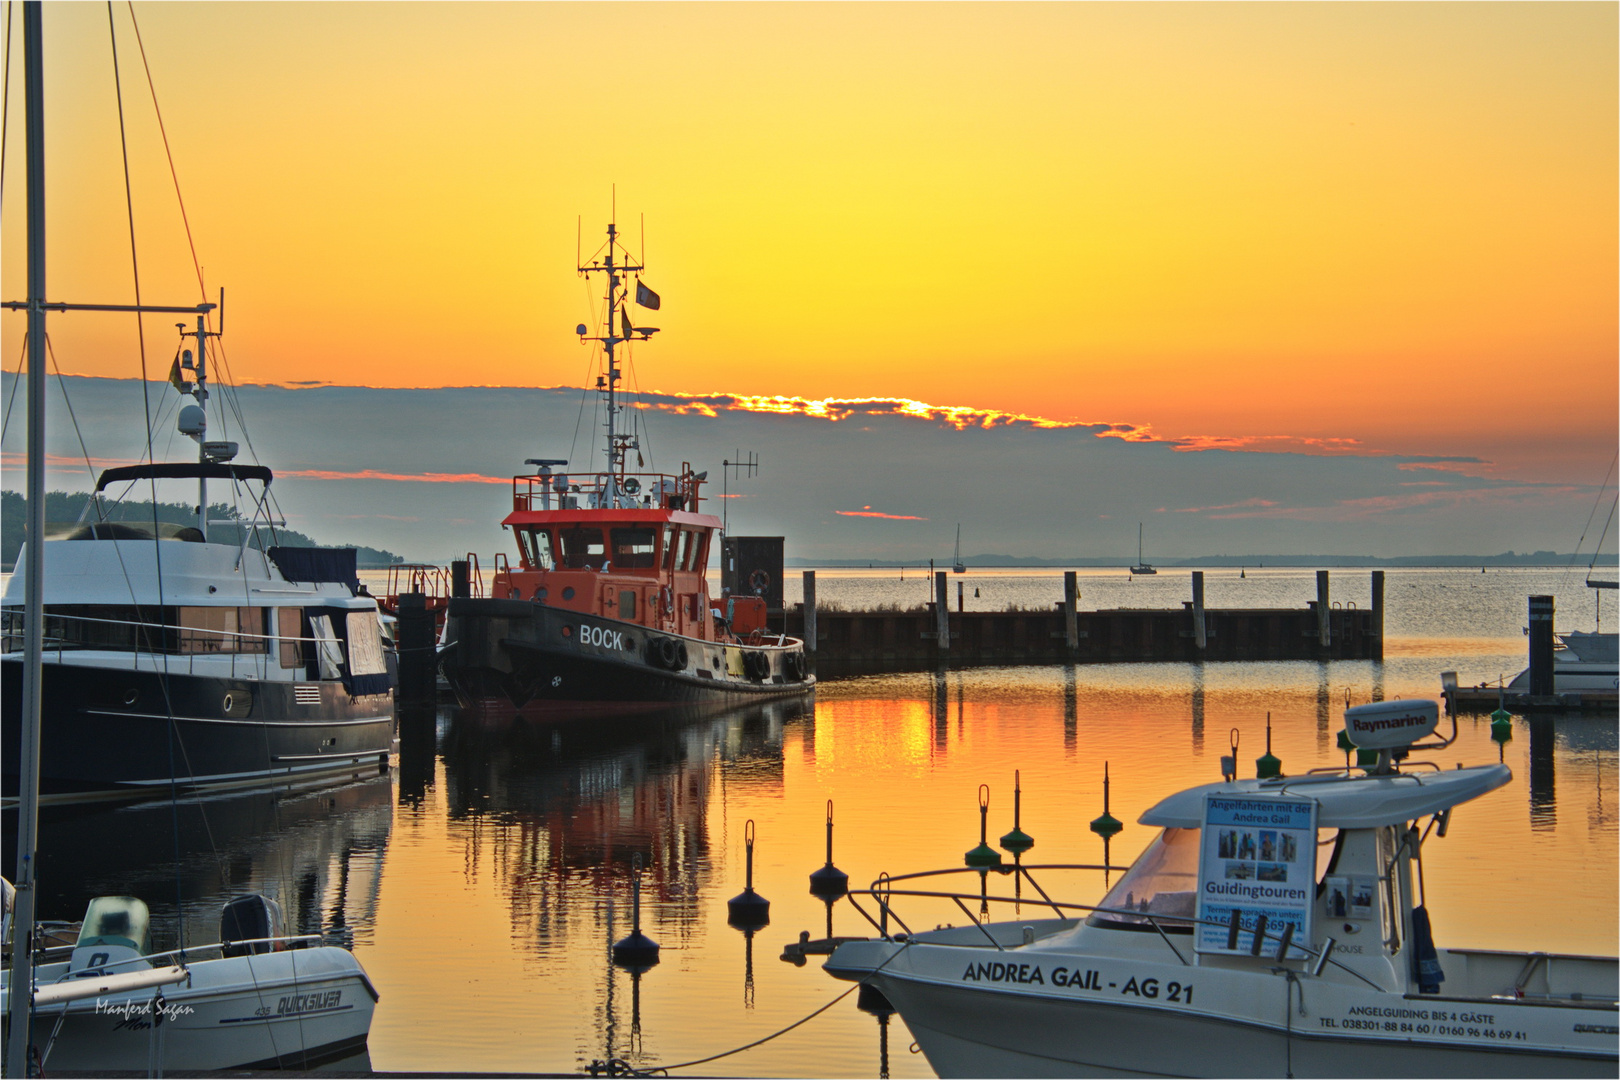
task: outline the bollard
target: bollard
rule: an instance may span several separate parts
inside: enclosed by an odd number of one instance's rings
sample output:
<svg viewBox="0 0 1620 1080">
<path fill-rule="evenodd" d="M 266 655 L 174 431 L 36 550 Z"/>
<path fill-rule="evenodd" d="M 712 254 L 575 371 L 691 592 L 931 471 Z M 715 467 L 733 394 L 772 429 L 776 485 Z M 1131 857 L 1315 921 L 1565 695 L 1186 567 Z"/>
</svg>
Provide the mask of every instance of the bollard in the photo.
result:
<svg viewBox="0 0 1620 1080">
<path fill-rule="evenodd" d="M 471 596 L 470 587 L 469 564 L 467 560 L 452 560 L 451 565 L 451 574 L 452 580 L 451 597 L 456 598 L 467 598 Z"/>
<path fill-rule="evenodd" d="M 1371 575 L 1371 606 L 1373 610 L 1371 634 L 1376 638 L 1376 659 L 1383 658 L 1385 572 L 1382 570 L 1372 570 Z"/>
<path fill-rule="evenodd" d="M 948 652 L 950 647 L 949 612 L 947 602 L 947 572 L 940 571 L 934 573 L 935 585 L 935 602 L 937 645 L 941 653 Z"/>
</svg>

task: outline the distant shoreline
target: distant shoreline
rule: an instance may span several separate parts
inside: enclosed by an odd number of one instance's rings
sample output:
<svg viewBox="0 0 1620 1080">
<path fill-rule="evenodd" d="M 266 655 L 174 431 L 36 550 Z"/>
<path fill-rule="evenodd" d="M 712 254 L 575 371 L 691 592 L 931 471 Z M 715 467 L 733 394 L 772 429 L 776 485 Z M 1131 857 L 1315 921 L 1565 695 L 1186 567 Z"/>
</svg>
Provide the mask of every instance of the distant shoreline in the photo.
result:
<svg viewBox="0 0 1620 1080">
<path fill-rule="evenodd" d="M 1213 567 L 1250 568 L 1428 567 L 1432 568 L 1495 567 L 1561 569 L 1583 569 L 1594 562 L 1591 557 L 1543 552 L 1522 555 L 1511 552 L 1492 556 L 1442 555 L 1389 557 L 1280 555 L 1228 556 L 1205 556 L 1189 559 L 1166 559 L 1153 563 L 1157 569 L 1193 569 Z M 1036 569 L 1108 568 L 1128 569 L 1135 560 L 1130 556 L 1111 558 L 1082 558 L 1063 560 L 985 555 L 963 557 L 969 570 L 1021 568 Z M 863 559 L 820 560 L 792 557 L 783 560 L 786 566 L 809 569 L 912 568 L 927 565 L 927 560 Z M 1616 554 L 1599 555 L 1594 564 L 1605 569 L 1620 565 Z M 934 563 L 936 569 L 950 569 L 950 560 L 940 559 Z"/>
</svg>

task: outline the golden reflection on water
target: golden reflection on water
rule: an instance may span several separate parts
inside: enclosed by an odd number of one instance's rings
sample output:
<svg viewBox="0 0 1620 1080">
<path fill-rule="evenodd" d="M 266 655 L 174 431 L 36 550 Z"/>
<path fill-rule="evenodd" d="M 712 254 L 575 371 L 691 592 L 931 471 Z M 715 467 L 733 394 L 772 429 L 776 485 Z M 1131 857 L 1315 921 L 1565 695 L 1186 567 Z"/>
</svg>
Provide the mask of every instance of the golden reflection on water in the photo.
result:
<svg viewBox="0 0 1620 1080">
<path fill-rule="evenodd" d="M 780 1029 L 848 989 L 819 971 L 820 957 L 800 969 L 776 958 L 799 933 L 871 934 L 847 900 L 829 910 L 807 893 L 808 875 L 825 861 L 827 799 L 834 802 L 834 861 L 860 887 L 879 875 L 956 865 L 979 840 L 978 785 L 990 784 L 989 840 L 1011 829 L 1013 771 L 1021 772 L 1023 829 L 1037 841 L 1025 864 L 1102 862 L 1104 846 L 1086 825 L 1102 811 L 1104 763 L 1110 772 L 1112 813 L 1126 825 L 1110 846 L 1115 863 L 1128 863 L 1152 835 L 1135 818 L 1168 792 L 1215 780 L 1236 728 L 1242 775 L 1266 749 L 1266 712 L 1271 716 L 1271 747 L 1289 772 L 1343 762 L 1334 742 L 1345 702 L 1428 693 L 1433 664 L 1127 665 L 884 675 L 822 684 L 811 715 L 778 707 L 688 724 L 587 734 L 578 728 L 479 732 L 458 716 L 449 726 L 431 776 L 402 783 L 373 932 L 357 951 L 383 993 L 370 1041 L 376 1069 L 572 1070 L 614 1056 L 648 1067 L 700 1058 Z M 1513 783 L 1456 811 L 1448 837 L 1430 845 L 1424 875 L 1439 944 L 1609 954 L 1616 953 L 1616 743 L 1614 718 L 1518 721 L 1503 756 L 1514 771 Z M 807 1025 L 762 1047 L 699 1068 L 716 1075 L 874 1075 L 886 1064 L 892 1076 L 929 1075 L 897 1018 L 885 1030 L 849 998 Z M 629 859 L 644 856 L 643 928 L 663 945 L 662 963 L 638 977 L 611 968 L 607 948 L 630 930 Z M 744 888 L 744 824 L 757 824 L 754 885 L 772 904 L 770 926 L 749 936 L 725 925 L 725 901 Z M 1463 719 L 1456 744 L 1437 757 L 1445 767 L 1496 759 L 1487 720 Z M 1101 873 L 1037 875 L 1064 899 L 1095 903 L 1105 886 Z M 899 908 L 912 927 L 965 920 L 954 904 L 920 901 Z M 1011 880 L 992 874 L 987 891 L 1009 892 Z M 963 875 L 956 887 L 976 893 L 976 875 Z"/>
</svg>

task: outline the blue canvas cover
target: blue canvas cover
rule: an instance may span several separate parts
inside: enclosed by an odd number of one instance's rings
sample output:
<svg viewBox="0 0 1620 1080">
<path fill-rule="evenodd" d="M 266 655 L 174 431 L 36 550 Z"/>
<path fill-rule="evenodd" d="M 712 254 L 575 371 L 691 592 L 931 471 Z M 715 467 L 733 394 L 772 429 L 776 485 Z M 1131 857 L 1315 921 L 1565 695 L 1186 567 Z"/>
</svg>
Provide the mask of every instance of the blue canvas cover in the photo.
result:
<svg viewBox="0 0 1620 1080">
<path fill-rule="evenodd" d="M 347 585 L 353 595 L 358 595 L 360 587 L 357 575 L 357 551 L 352 548 L 316 548 L 275 546 L 268 549 L 267 554 L 288 581 L 317 583 L 322 582 L 335 582 Z"/>
</svg>

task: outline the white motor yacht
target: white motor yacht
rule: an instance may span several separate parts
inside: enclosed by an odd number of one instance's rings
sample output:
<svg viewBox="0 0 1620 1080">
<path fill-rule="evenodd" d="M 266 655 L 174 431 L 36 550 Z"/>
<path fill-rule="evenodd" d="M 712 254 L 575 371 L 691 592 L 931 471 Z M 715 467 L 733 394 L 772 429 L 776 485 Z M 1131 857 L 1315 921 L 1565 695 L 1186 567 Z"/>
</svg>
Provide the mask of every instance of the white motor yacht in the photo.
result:
<svg viewBox="0 0 1620 1080">
<path fill-rule="evenodd" d="M 980 923 L 911 934 L 902 921 L 906 904 L 941 895 L 899 877 L 863 894 L 877 903 L 882 939 L 843 943 L 825 966 L 837 977 L 871 983 L 897 1008 L 932 1067 L 940 1076 L 1615 1076 L 1617 1065 L 1617 962 L 1615 958 L 1434 947 L 1422 883 L 1425 848 L 1445 836 L 1453 809 L 1510 781 L 1506 764 L 1447 769 L 1409 757 L 1411 751 L 1444 748 L 1451 740 L 1420 743 L 1437 728 L 1438 707 L 1430 701 L 1390 701 L 1347 709 L 1346 734 L 1377 764 L 1239 782 L 1226 764 L 1227 780 L 1171 795 L 1139 818 L 1163 830 L 1096 907 L 1051 902 L 1027 867 L 1015 866 L 1025 905 L 1038 893 L 1057 918 Z"/>
</svg>

